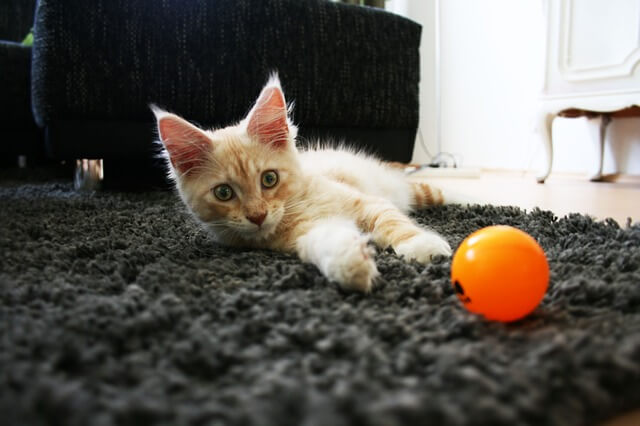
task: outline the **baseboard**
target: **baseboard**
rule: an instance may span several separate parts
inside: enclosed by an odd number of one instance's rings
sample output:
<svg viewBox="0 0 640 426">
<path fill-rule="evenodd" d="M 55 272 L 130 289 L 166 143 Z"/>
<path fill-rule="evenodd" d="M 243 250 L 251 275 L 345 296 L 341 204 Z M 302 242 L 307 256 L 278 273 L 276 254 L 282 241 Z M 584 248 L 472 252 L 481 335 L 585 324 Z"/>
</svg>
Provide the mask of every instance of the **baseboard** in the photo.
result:
<svg viewBox="0 0 640 426">
<path fill-rule="evenodd" d="M 420 166 L 411 164 L 404 170 L 411 173 L 412 176 L 422 177 L 461 178 L 470 178 L 493 177 L 529 179 L 535 180 L 536 176 L 535 172 L 528 170 L 488 169 L 469 167 L 454 168 L 450 167 L 439 167 L 435 168 L 427 167 L 420 169 Z M 622 183 L 640 185 L 640 175 L 619 173 L 603 175 L 601 182 L 618 183 Z M 554 172 L 549 176 L 548 180 L 588 181 L 588 177 L 585 173 L 567 172 Z"/>
<path fill-rule="evenodd" d="M 481 169 L 477 168 L 463 168 L 441 167 L 433 168 L 428 167 L 420 169 L 410 174 L 413 176 L 420 177 L 426 177 L 433 178 L 431 177 L 454 178 L 480 178 L 481 174 Z"/>
</svg>

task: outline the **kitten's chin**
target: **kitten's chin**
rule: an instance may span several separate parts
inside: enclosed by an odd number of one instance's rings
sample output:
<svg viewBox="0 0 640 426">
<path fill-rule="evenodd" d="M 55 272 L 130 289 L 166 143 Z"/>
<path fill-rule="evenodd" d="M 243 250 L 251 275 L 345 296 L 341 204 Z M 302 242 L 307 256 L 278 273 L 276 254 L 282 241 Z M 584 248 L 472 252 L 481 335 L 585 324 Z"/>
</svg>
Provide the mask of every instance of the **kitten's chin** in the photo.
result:
<svg viewBox="0 0 640 426">
<path fill-rule="evenodd" d="M 271 237 L 275 232 L 276 228 L 276 226 L 264 227 L 264 226 L 259 229 L 253 233 L 253 238 L 261 240 L 264 240 Z"/>
<path fill-rule="evenodd" d="M 274 235 L 277 226 L 273 225 L 264 225 L 259 228 L 255 227 L 251 228 L 238 229 L 234 229 L 234 233 L 239 239 L 243 241 L 248 245 L 253 245 L 256 243 L 262 244 Z"/>
<path fill-rule="evenodd" d="M 247 227 L 246 228 L 230 227 L 210 226 L 209 229 L 212 233 L 216 241 L 222 244 L 245 246 L 252 246 L 256 243 L 262 244 L 274 235 L 277 226 L 263 226 L 259 228 L 255 227 L 251 228 Z"/>
</svg>

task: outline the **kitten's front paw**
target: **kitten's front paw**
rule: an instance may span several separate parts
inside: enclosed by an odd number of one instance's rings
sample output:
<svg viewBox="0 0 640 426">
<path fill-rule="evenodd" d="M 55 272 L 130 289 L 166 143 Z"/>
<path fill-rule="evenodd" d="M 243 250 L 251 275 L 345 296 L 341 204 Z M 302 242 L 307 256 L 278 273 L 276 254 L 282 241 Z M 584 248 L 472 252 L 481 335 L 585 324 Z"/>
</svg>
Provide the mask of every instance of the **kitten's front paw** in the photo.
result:
<svg viewBox="0 0 640 426">
<path fill-rule="evenodd" d="M 428 232 L 424 232 L 402 242 L 394 247 L 395 252 L 399 255 L 405 257 L 406 260 L 415 260 L 420 263 L 425 264 L 430 262 L 433 256 L 439 255 L 450 256 L 452 252 L 451 248 L 447 241 L 437 234 Z"/>
<path fill-rule="evenodd" d="M 375 250 L 367 245 L 367 238 L 361 235 L 351 235 L 341 246 L 341 250 L 333 259 L 333 263 L 328 269 L 328 277 L 337 282 L 344 288 L 350 290 L 354 290 L 367 293 L 371 290 L 373 281 L 379 274 L 373 258 Z"/>
<path fill-rule="evenodd" d="M 378 273 L 373 257 L 375 250 L 368 245 L 368 237 L 362 235 L 353 222 L 341 220 L 332 220 L 320 224 L 298 239 L 297 244 L 298 253 L 301 259 L 315 264 L 327 278 L 338 283 L 345 289 L 366 292 L 370 291 L 374 280 Z"/>
</svg>

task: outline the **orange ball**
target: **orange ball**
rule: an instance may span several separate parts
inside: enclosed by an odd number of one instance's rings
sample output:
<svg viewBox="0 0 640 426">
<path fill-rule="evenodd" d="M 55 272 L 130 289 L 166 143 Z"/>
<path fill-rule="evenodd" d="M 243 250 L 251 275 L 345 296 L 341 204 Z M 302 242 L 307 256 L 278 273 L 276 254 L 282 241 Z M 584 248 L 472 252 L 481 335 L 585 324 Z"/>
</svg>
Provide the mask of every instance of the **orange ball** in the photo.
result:
<svg viewBox="0 0 640 426">
<path fill-rule="evenodd" d="M 479 230 L 468 236 L 458 248 L 452 260 L 451 271 L 452 283 L 458 297 L 469 311 L 483 315 L 488 319 L 506 322 L 518 320 L 529 314 L 538 306 L 547 290 L 549 278 L 549 268 L 544 251 L 536 241 L 527 233 L 509 226 L 491 226 Z"/>
</svg>

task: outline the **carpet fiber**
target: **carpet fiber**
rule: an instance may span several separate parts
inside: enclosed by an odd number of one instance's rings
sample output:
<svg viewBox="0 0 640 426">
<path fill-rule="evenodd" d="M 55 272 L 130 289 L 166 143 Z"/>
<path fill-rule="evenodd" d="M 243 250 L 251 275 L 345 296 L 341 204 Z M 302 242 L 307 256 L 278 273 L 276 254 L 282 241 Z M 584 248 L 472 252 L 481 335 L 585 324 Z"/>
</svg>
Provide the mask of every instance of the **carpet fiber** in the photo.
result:
<svg viewBox="0 0 640 426">
<path fill-rule="evenodd" d="M 455 248 L 471 231 L 493 224 L 510 224 L 531 233 L 546 250 L 551 268 L 551 286 L 540 308 L 526 319 L 509 325 L 489 322 L 464 311 L 449 282 L 450 259 L 440 258 L 427 267 L 406 263 L 388 250 L 376 255 L 382 278 L 371 295 L 348 294 L 324 279 L 314 267 L 286 254 L 219 248 L 189 218 L 172 192 L 76 194 L 68 183 L 6 182 L 0 185 L 0 423 L 17 425 L 204 424 L 302 425 L 519 424 L 591 425 L 640 406 L 640 225 L 621 228 L 613 221 L 597 222 L 579 214 L 559 219 L 549 212 L 483 206 L 434 208 L 415 215 L 416 220 L 441 232 Z"/>
</svg>

